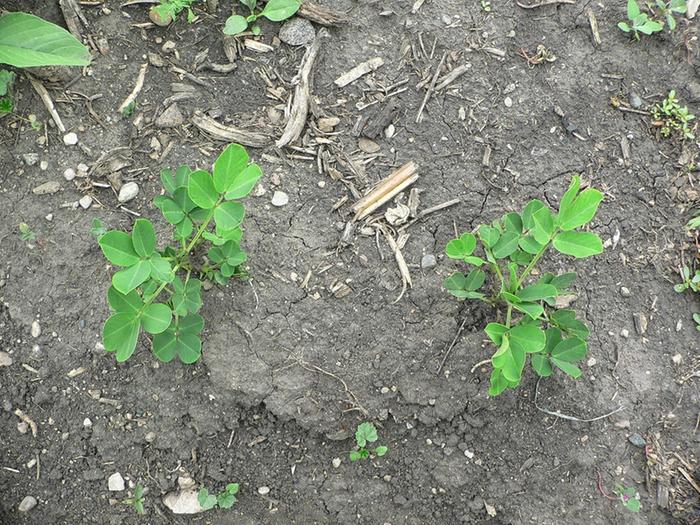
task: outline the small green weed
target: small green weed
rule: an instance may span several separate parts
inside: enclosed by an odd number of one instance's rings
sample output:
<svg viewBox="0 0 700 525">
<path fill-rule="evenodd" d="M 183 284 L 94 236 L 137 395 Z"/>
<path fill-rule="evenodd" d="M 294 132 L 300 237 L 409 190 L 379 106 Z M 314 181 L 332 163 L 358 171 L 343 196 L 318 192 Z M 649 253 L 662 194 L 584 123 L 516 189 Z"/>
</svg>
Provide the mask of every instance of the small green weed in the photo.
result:
<svg viewBox="0 0 700 525">
<path fill-rule="evenodd" d="M 356 449 L 349 452 L 349 459 L 353 462 L 370 457 L 371 452 L 366 447 L 368 443 L 375 443 L 378 439 L 378 435 L 376 427 L 371 422 L 363 422 L 357 426 L 355 435 L 356 445 Z M 373 452 L 375 455 L 380 457 L 385 455 L 388 451 L 388 447 L 381 445 L 375 448 Z"/>
<path fill-rule="evenodd" d="M 616 485 L 614 492 L 619 498 L 625 508 L 632 512 L 639 512 L 641 508 L 640 497 L 638 493 L 634 487 L 627 487 L 620 485 Z"/>
<path fill-rule="evenodd" d="M 560 253 L 578 258 L 585 258 L 602 253 L 603 247 L 600 238 L 592 232 L 576 231 L 594 218 L 603 195 L 600 191 L 590 188 L 579 193 L 581 179 L 576 175 L 561 200 L 558 214 L 554 214 L 545 203 L 537 199 L 530 201 L 520 213 L 511 212 L 489 224 L 479 225 L 477 235 L 466 233 L 447 244 L 445 251 L 449 258 L 459 260 L 474 267 L 467 275 L 458 271 L 444 281 L 444 288 L 457 298 L 479 300 L 494 306 L 506 306 L 505 323 L 491 322 L 485 328 L 486 334 L 498 348 L 491 358 L 493 369 L 490 381 L 489 395 L 496 396 L 508 388 L 516 388 L 520 383 L 527 356 L 531 356 L 530 365 L 541 378 L 552 375 L 554 366 L 574 378 L 581 376 L 581 370 L 574 364 L 586 357 L 589 331 L 585 324 L 576 318 L 576 311 L 566 308 L 557 308 L 559 301 L 570 294 L 569 288 L 576 277 L 575 273 L 554 274 L 546 272 L 533 284 L 524 284 L 550 246 Z M 482 268 L 488 269 L 496 281 L 493 290 L 482 290 L 488 276 Z M 485 259 L 474 254 L 480 241 Z M 516 319 L 512 318 L 514 313 L 522 314 Z"/>
<path fill-rule="evenodd" d="M 226 485 L 225 490 L 216 495 L 210 494 L 208 490 L 204 487 L 200 489 L 197 495 L 198 501 L 203 510 L 209 510 L 217 506 L 224 509 L 231 508 L 237 501 L 236 495 L 239 490 L 239 483 L 230 483 Z"/>
<path fill-rule="evenodd" d="M 145 501 L 144 494 L 144 488 L 142 484 L 138 483 L 134 489 L 134 493 L 133 497 L 130 497 L 123 500 L 122 503 L 132 506 L 137 514 L 145 514 L 144 501 Z"/>
<path fill-rule="evenodd" d="M 695 269 L 694 274 L 690 267 L 684 264 L 680 271 L 682 282 L 674 285 L 674 290 L 679 293 L 683 293 L 689 289 L 693 292 L 697 293 L 700 292 L 700 269 Z M 695 244 L 697 242 L 700 226 L 700 214 L 689 221 L 686 226 L 686 230 L 693 238 Z M 696 324 L 696 329 L 700 332 L 700 313 L 693 313 L 693 319 Z"/>
<path fill-rule="evenodd" d="M 685 14 L 687 9 L 686 0 L 670 0 L 669 2 L 665 2 L 662 0 L 656 0 L 655 3 L 658 10 L 659 17 L 665 21 L 669 30 L 672 31 L 677 27 L 677 23 L 675 19 L 675 15 L 681 15 Z"/>
<path fill-rule="evenodd" d="M 691 129 L 691 123 L 695 118 L 694 114 L 689 113 L 687 106 L 680 106 L 676 94 L 675 90 L 671 90 L 666 98 L 659 103 L 656 103 L 651 109 L 651 113 L 654 120 L 654 125 L 660 128 L 660 133 L 662 137 L 667 138 L 674 134 L 680 136 L 682 140 L 688 139 L 691 140 L 695 138 L 694 131 L 694 125 Z"/>
<path fill-rule="evenodd" d="M 628 0 L 627 5 L 627 16 L 629 23 L 625 22 L 618 23 L 618 26 L 623 32 L 633 34 L 634 38 L 640 40 L 639 33 L 649 35 L 662 31 L 664 27 L 662 23 L 649 17 L 647 13 L 642 13 L 639 6 L 635 0 Z"/>
<path fill-rule="evenodd" d="M 492 9 L 491 2 L 487 0 L 480 0 L 480 4 L 483 11 L 487 13 L 491 12 Z"/>
<path fill-rule="evenodd" d="M 190 24 L 195 20 L 195 15 L 191 8 L 191 6 L 198 0 L 159 0 L 160 4 L 151 8 L 149 11 L 149 17 L 153 23 L 159 26 L 166 26 L 175 21 L 177 17 L 183 10 L 187 10 L 187 19 Z"/>
<path fill-rule="evenodd" d="M 34 231 L 25 223 L 20 223 L 19 225 L 20 237 L 23 241 L 27 242 L 31 242 L 35 241 L 37 237 Z"/>
<path fill-rule="evenodd" d="M 126 118 L 130 117 L 133 114 L 137 107 L 137 101 L 135 100 L 131 102 L 122 110 L 122 116 Z"/>
<path fill-rule="evenodd" d="M 202 305 L 201 293 L 202 281 L 194 276 L 225 284 L 229 278 L 246 275 L 240 266 L 247 260 L 247 255 L 240 247 L 243 232 L 241 228 L 245 213 L 244 206 L 238 200 L 248 195 L 262 174 L 260 167 L 250 162 L 246 150 L 238 144 L 230 144 L 214 163 L 213 175 L 203 170 L 193 170 L 183 165 L 174 172 L 167 170 L 161 171 L 161 181 L 166 193 L 155 198 L 154 202 L 168 223 L 174 226 L 174 239 L 179 243 L 178 247 L 168 246 L 162 250 L 156 250 L 156 235 L 152 222 L 142 218 L 136 220 L 131 234 L 116 230 L 103 232 L 100 224 L 92 229 L 105 256 L 110 263 L 124 268 L 114 274 L 107 296 L 112 313 L 103 326 L 103 341 L 106 351 L 115 353 L 118 363 L 127 360 L 135 351 L 141 329 L 152 335 L 152 351 L 160 361 L 169 362 L 177 357 L 185 364 L 195 363 L 201 355 L 201 338 L 204 322 L 198 312 Z M 200 247 L 208 240 L 212 245 L 205 254 Z"/>
<path fill-rule="evenodd" d="M 258 35 L 261 31 L 260 26 L 255 23 L 259 17 L 263 17 L 275 22 L 279 22 L 288 19 L 297 12 L 301 5 L 301 0 L 270 0 L 261 11 L 256 13 L 257 0 L 239 0 L 241 4 L 249 9 L 250 15 L 246 17 L 239 15 L 233 15 L 227 19 L 223 32 L 228 35 L 235 35 L 241 33 L 247 29 L 249 24 L 253 24 L 251 30 L 253 34 Z"/>
<path fill-rule="evenodd" d="M 14 73 L 4 69 L 0 69 L 0 116 L 11 113 L 14 107 L 14 101 L 10 95 L 10 91 L 15 79 L 15 75 Z"/>
</svg>

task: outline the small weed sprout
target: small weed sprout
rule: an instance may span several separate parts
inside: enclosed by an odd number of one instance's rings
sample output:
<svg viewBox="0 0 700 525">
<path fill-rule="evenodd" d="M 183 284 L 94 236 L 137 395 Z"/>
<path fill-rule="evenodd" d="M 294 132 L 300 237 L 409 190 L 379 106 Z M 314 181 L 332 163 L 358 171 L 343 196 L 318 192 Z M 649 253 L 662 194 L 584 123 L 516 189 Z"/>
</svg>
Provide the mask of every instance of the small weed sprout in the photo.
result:
<svg viewBox="0 0 700 525">
<path fill-rule="evenodd" d="M 491 359 L 493 369 L 490 380 L 489 396 L 497 396 L 508 388 L 516 388 L 520 383 L 528 354 L 531 366 L 540 377 L 549 377 L 555 367 L 574 378 L 578 378 L 582 371 L 574 364 L 586 357 L 589 331 L 585 324 L 577 318 L 575 311 L 559 304 L 570 293 L 569 289 L 576 276 L 575 272 L 559 274 L 545 273 L 532 284 L 525 283 L 550 247 L 565 255 L 584 258 L 603 253 L 601 238 L 592 232 L 576 231 L 594 218 L 604 194 L 591 187 L 580 192 L 580 179 L 576 175 L 561 200 L 558 213 L 554 214 L 545 203 L 537 199 L 530 201 L 520 213 L 511 212 L 489 224 L 479 225 L 477 235 L 466 233 L 448 243 L 445 250 L 447 256 L 473 266 L 469 273 L 456 272 L 444 281 L 444 288 L 457 298 L 479 300 L 496 307 L 506 307 L 505 322 L 489 322 L 484 331 L 497 348 Z M 491 273 L 495 285 L 491 290 L 481 288 L 487 283 L 486 269 Z M 480 242 L 484 256 L 477 255 L 475 250 Z"/>
<path fill-rule="evenodd" d="M 654 125 L 660 128 L 660 133 L 662 137 L 667 138 L 674 134 L 680 136 L 682 140 L 688 139 L 691 140 L 695 139 L 694 130 L 695 125 L 691 127 L 691 123 L 695 118 L 694 114 L 689 113 L 687 106 L 680 106 L 676 94 L 675 90 L 671 90 L 666 98 L 659 103 L 656 103 L 651 109 L 652 118 L 654 119 Z"/>
<path fill-rule="evenodd" d="M 14 107 L 14 102 L 10 94 L 10 91 L 15 79 L 15 75 L 14 73 L 4 69 L 0 69 L 0 116 L 11 113 Z"/>
<path fill-rule="evenodd" d="M 196 19 L 191 7 L 197 0 L 158 0 L 160 1 L 159 5 L 152 7 L 149 11 L 149 17 L 153 23 L 159 26 L 166 26 L 175 21 L 177 17 L 183 10 L 187 10 L 187 19 L 190 24 Z"/>
<path fill-rule="evenodd" d="M 491 12 L 492 9 L 491 2 L 487 0 L 480 0 L 480 4 L 483 11 L 487 13 Z"/>
<path fill-rule="evenodd" d="M 639 494 L 634 487 L 627 487 L 620 485 L 616 485 L 614 492 L 619 498 L 619 499 L 625 508 L 632 512 L 639 512 L 641 508 L 640 498 Z"/>
<path fill-rule="evenodd" d="M 30 228 L 28 224 L 24 223 L 20 223 L 18 227 L 19 227 L 21 241 L 22 240 L 30 243 L 35 241 L 37 237 L 35 232 Z"/>
<path fill-rule="evenodd" d="M 237 501 L 236 495 L 239 490 L 239 483 L 230 483 L 226 485 L 225 490 L 216 495 L 210 494 L 207 488 L 203 487 L 198 491 L 197 498 L 199 503 L 203 510 L 209 510 L 217 506 L 224 509 L 231 508 Z"/>
<path fill-rule="evenodd" d="M 664 20 L 669 30 L 674 31 L 677 26 L 675 18 L 676 15 L 681 15 L 685 14 L 687 9 L 686 0 L 670 0 L 669 2 L 665 2 L 662 0 L 655 0 L 656 6 L 658 10 L 659 17 Z"/>
<path fill-rule="evenodd" d="M 103 341 L 106 351 L 115 353 L 118 363 L 127 360 L 135 351 L 141 329 L 152 336 L 152 351 L 159 360 L 170 363 L 176 356 L 185 364 L 195 363 L 201 355 L 201 333 L 204 326 L 204 320 L 198 313 L 202 305 L 201 292 L 203 277 L 224 285 L 231 277 L 246 276 L 242 266 L 248 256 L 240 247 L 243 232 L 241 228 L 245 213 L 244 207 L 238 200 L 248 195 L 262 174 L 260 167 L 250 162 L 246 150 L 238 144 L 230 144 L 214 163 L 213 175 L 206 171 L 182 166 L 173 173 L 168 169 L 160 173 L 165 195 L 157 196 L 154 202 L 168 223 L 174 226 L 174 238 L 179 246 L 156 250 L 156 235 L 152 222 L 142 218 L 136 220 L 131 234 L 116 230 L 103 232 L 100 224 L 94 224 L 92 229 L 105 256 L 111 264 L 124 268 L 114 274 L 107 296 L 112 313 L 103 326 Z M 201 248 L 205 240 L 213 245 L 205 253 Z"/>
<path fill-rule="evenodd" d="M 349 452 L 349 459 L 353 462 L 370 457 L 370 451 L 366 448 L 368 443 L 375 443 L 378 439 L 378 435 L 376 427 L 371 422 L 363 422 L 357 426 L 355 435 L 356 445 L 356 449 Z M 388 451 L 388 447 L 379 444 L 373 451 L 376 456 L 380 457 L 385 455 Z"/>
<path fill-rule="evenodd" d="M 246 17 L 239 15 L 233 15 L 228 18 L 223 29 L 224 34 L 229 35 L 236 35 L 245 31 L 252 23 L 251 30 L 254 35 L 259 35 L 261 31 L 260 27 L 256 22 L 258 18 L 264 17 L 273 22 L 279 22 L 288 19 L 297 12 L 301 5 L 301 0 L 270 0 L 261 11 L 256 13 L 257 0 L 239 0 L 241 4 L 248 8 L 251 14 Z"/>
<path fill-rule="evenodd" d="M 122 503 L 133 507 L 137 514 L 145 514 L 144 501 L 145 501 L 144 494 L 144 488 L 142 484 L 138 483 L 134 489 L 134 493 L 133 497 L 130 497 L 123 500 Z"/>
<path fill-rule="evenodd" d="M 651 18 L 646 13 L 642 13 L 639 6 L 635 0 L 628 0 L 627 5 L 627 17 L 629 22 L 621 22 L 617 25 L 623 32 L 632 34 L 636 40 L 640 40 L 639 33 L 649 35 L 663 31 L 663 24 Z"/>
<path fill-rule="evenodd" d="M 680 270 L 682 281 L 674 286 L 674 290 L 679 293 L 683 293 L 689 289 L 693 292 L 698 293 L 700 292 L 700 269 L 695 269 L 694 274 L 690 267 L 684 264 Z M 693 238 L 696 243 L 700 227 L 700 215 L 690 220 L 686 226 L 686 230 Z M 700 332 L 700 313 L 694 313 L 692 317 L 696 324 L 696 329 Z"/>
</svg>

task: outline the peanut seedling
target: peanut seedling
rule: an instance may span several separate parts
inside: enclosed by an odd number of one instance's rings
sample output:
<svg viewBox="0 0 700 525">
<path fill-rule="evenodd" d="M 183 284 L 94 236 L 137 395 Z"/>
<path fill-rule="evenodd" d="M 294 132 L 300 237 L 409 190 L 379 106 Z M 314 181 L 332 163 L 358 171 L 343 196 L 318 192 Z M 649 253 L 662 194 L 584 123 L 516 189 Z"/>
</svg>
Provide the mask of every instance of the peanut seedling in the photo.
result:
<svg viewBox="0 0 700 525">
<path fill-rule="evenodd" d="M 375 443 L 378 439 L 378 435 L 376 427 L 371 422 L 363 422 L 357 426 L 355 435 L 356 445 L 356 449 L 349 452 L 349 459 L 353 462 L 370 457 L 370 451 L 366 448 L 368 443 Z M 388 451 L 388 447 L 381 445 L 374 449 L 374 454 L 379 457 L 384 456 Z"/>
<path fill-rule="evenodd" d="M 603 252 L 602 242 L 596 234 L 577 230 L 592 220 L 604 195 L 600 191 L 590 188 L 580 192 L 580 179 L 576 175 L 561 201 L 556 215 L 542 200 L 531 200 L 520 213 L 511 212 L 490 224 L 481 224 L 476 234 L 466 233 L 448 243 L 445 250 L 448 257 L 461 261 L 473 267 L 468 274 L 456 272 L 444 281 L 444 288 L 457 298 L 479 300 L 506 310 L 504 322 L 490 322 L 484 330 L 497 349 L 491 359 L 492 367 L 489 394 L 495 396 L 520 384 L 528 353 L 531 366 L 540 377 L 549 377 L 556 367 L 576 379 L 582 371 L 574 364 L 586 357 L 589 331 L 585 324 L 576 318 L 575 310 L 560 307 L 575 277 L 575 273 L 552 274 L 547 272 L 531 284 L 527 282 L 540 260 L 551 247 L 563 254 L 583 259 Z M 487 271 L 491 274 L 492 280 L 487 286 Z M 475 254 L 479 243 L 483 255 Z"/>
<path fill-rule="evenodd" d="M 628 0 L 627 5 L 627 16 L 629 23 L 625 22 L 618 23 L 618 28 L 624 32 L 632 34 L 636 40 L 640 40 L 639 33 L 649 35 L 663 31 L 663 24 L 656 20 L 650 18 L 648 14 L 641 12 L 640 7 L 635 0 Z"/>
<path fill-rule="evenodd" d="M 226 489 L 217 495 L 210 494 L 207 488 L 203 487 L 198 491 L 197 498 L 199 503 L 203 510 L 209 510 L 217 506 L 224 509 L 231 508 L 237 501 L 236 495 L 239 490 L 239 483 L 230 483 L 226 485 Z"/>
<path fill-rule="evenodd" d="M 260 26 L 255 23 L 260 17 L 264 17 L 271 21 L 278 22 L 288 19 L 296 13 L 301 5 L 301 0 L 269 0 L 261 11 L 256 12 L 257 0 L 239 0 L 241 4 L 248 8 L 250 14 L 246 17 L 239 15 L 232 15 L 227 20 L 223 32 L 227 35 L 236 35 L 245 31 L 252 23 L 251 30 L 254 35 L 259 35 L 261 31 Z"/>
<path fill-rule="evenodd" d="M 655 104 L 651 109 L 651 113 L 654 120 L 653 124 L 660 128 L 660 133 L 662 137 L 667 138 L 674 134 L 678 135 L 682 140 L 691 139 L 695 139 L 694 130 L 691 126 L 691 122 L 695 119 L 694 115 L 690 113 L 687 106 L 681 106 L 678 101 L 675 90 L 671 90 L 665 99 L 660 102 Z"/>
<path fill-rule="evenodd" d="M 178 247 L 169 246 L 160 251 L 156 247 L 156 235 L 152 222 L 142 218 L 136 220 L 131 234 L 116 230 L 103 232 L 93 226 L 103 253 L 111 264 L 124 268 L 112 275 L 112 284 L 107 295 L 112 314 L 103 327 L 103 341 L 106 351 L 115 353 L 118 363 L 127 360 L 134 352 L 142 329 L 152 336 L 152 351 L 158 359 L 167 363 L 177 357 L 185 364 L 195 363 L 201 355 L 201 338 L 204 322 L 200 314 L 202 277 L 224 285 L 229 278 L 245 276 L 242 266 L 248 255 L 240 248 L 244 207 L 238 200 L 248 195 L 262 174 L 258 164 L 250 163 L 246 150 L 238 144 L 230 144 L 214 163 L 213 173 L 182 166 L 174 173 L 165 169 L 161 174 L 161 181 L 166 193 L 153 200 L 168 223 L 174 226 L 174 239 L 179 243 Z M 205 255 L 200 248 L 205 240 L 212 244 Z"/>
</svg>

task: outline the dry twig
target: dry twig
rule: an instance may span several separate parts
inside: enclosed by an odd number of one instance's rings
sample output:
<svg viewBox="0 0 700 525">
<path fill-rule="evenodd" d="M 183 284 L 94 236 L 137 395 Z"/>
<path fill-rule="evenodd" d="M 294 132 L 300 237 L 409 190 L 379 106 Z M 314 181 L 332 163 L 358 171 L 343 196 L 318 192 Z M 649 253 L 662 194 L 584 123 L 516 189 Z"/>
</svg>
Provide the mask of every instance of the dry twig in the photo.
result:
<svg viewBox="0 0 700 525">
<path fill-rule="evenodd" d="M 122 103 L 117 110 L 118 113 L 122 114 L 136 99 L 138 95 L 142 89 L 144 84 L 146 72 L 148 68 L 148 63 L 141 64 L 141 67 L 134 88 L 127 98 L 122 102 Z"/>
<path fill-rule="evenodd" d="M 405 164 L 382 181 L 371 191 L 366 195 L 355 203 L 352 208 L 356 213 L 354 220 L 359 220 L 365 217 L 416 181 L 420 177 L 416 172 L 416 165 L 412 161 Z"/>
<path fill-rule="evenodd" d="M 56 110 L 53 102 L 48 92 L 44 86 L 40 81 L 29 74 L 26 75 L 32 86 L 41 99 L 60 132 L 65 134 L 66 129 L 59 115 Z"/>
<path fill-rule="evenodd" d="M 550 5 L 563 4 L 569 4 L 573 5 L 576 3 L 575 0 L 544 0 L 541 2 L 534 4 L 523 4 L 516 0 L 516 4 L 520 7 L 524 9 L 533 9 L 541 7 Z"/>
<path fill-rule="evenodd" d="M 232 126 L 226 126 L 199 111 L 195 111 L 192 117 L 193 124 L 202 131 L 208 134 L 214 138 L 223 141 L 234 142 L 253 147 L 263 147 L 269 145 L 271 140 L 270 137 L 262 133 L 246 130 Z"/>
</svg>

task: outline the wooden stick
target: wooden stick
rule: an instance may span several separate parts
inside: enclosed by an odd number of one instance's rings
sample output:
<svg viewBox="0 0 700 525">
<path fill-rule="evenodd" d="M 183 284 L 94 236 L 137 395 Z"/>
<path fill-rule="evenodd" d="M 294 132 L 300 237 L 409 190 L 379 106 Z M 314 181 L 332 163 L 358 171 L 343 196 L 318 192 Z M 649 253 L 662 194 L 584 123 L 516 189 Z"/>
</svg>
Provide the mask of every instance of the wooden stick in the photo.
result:
<svg viewBox="0 0 700 525">
<path fill-rule="evenodd" d="M 143 86 L 145 79 L 146 72 L 148 68 L 148 63 L 141 64 L 141 66 L 137 80 L 133 90 L 130 94 L 122 103 L 117 110 L 119 114 L 122 114 L 126 108 L 132 104 L 135 101 Z"/>
<path fill-rule="evenodd" d="M 398 184 L 415 174 L 416 170 L 416 166 L 414 162 L 410 161 L 399 168 L 379 183 L 366 195 L 355 203 L 352 207 L 353 211 L 358 211 L 375 201 L 380 197 Z"/>
<path fill-rule="evenodd" d="M 446 57 L 447 52 L 444 52 L 442 57 L 436 69 L 430 85 L 421 104 L 416 117 L 415 122 L 418 123 L 421 121 L 422 114 L 427 103 L 435 88 L 436 83 L 440 74 L 440 71 Z"/>
<path fill-rule="evenodd" d="M 59 115 L 56 110 L 53 102 L 48 92 L 42 83 L 27 73 L 26 75 L 32 86 L 39 96 L 61 133 L 65 133 L 66 129 Z"/>
<path fill-rule="evenodd" d="M 308 113 L 310 98 L 310 75 L 321 45 L 321 40 L 326 37 L 327 33 L 323 28 L 315 38 L 313 43 L 307 50 L 302 60 L 298 75 L 298 82 L 295 89 L 292 106 L 289 119 L 282 135 L 276 143 L 277 148 L 284 147 L 298 139 L 301 135 L 306 124 Z"/>
<path fill-rule="evenodd" d="M 270 137 L 261 133 L 250 131 L 235 127 L 223 125 L 212 118 L 205 115 L 201 111 L 196 111 L 192 117 L 192 122 L 196 127 L 217 139 L 223 141 L 236 142 L 247 146 L 256 147 L 263 147 L 269 145 L 271 141 Z"/>
<path fill-rule="evenodd" d="M 549 5 L 564 4 L 576 4 L 575 0 L 545 0 L 539 3 L 535 4 L 529 4 L 531 5 L 521 3 L 516 0 L 516 4 L 520 7 L 524 9 L 533 9 Z"/>
<path fill-rule="evenodd" d="M 391 234 L 387 231 L 386 227 L 382 225 L 378 225 L 377 228 L 381 230 L 394 254 L 402 279 L 402 290 L 398 297 L 391 303 L 394 304 L 400 300 L 409 286 L 412 287 L 412 281 L 409 270 L 401 251 L 400 246 L 404 245 L 408 237 L 406 234 L 400 234 L 398 241 L 393 238 Z"/>
<path fill-rule="evenodd" d="M 601 38 L 599 32 L 597 20 L 593 11 L 590 7 L 587 7 L 585 11 L 588 18 L 590 27 L 593 35 L 594 42 L 597 46 L 601 46 Z"/>
<path fill-rule="evenodd" d="M 457 67 L 447 74 L 441 82 L 436 86 L 434 91 L 436 92 L 440 91 L 446 87 L 462 75 L 471 68 L 471 64 L 464 64 Z"/>
</svg>

